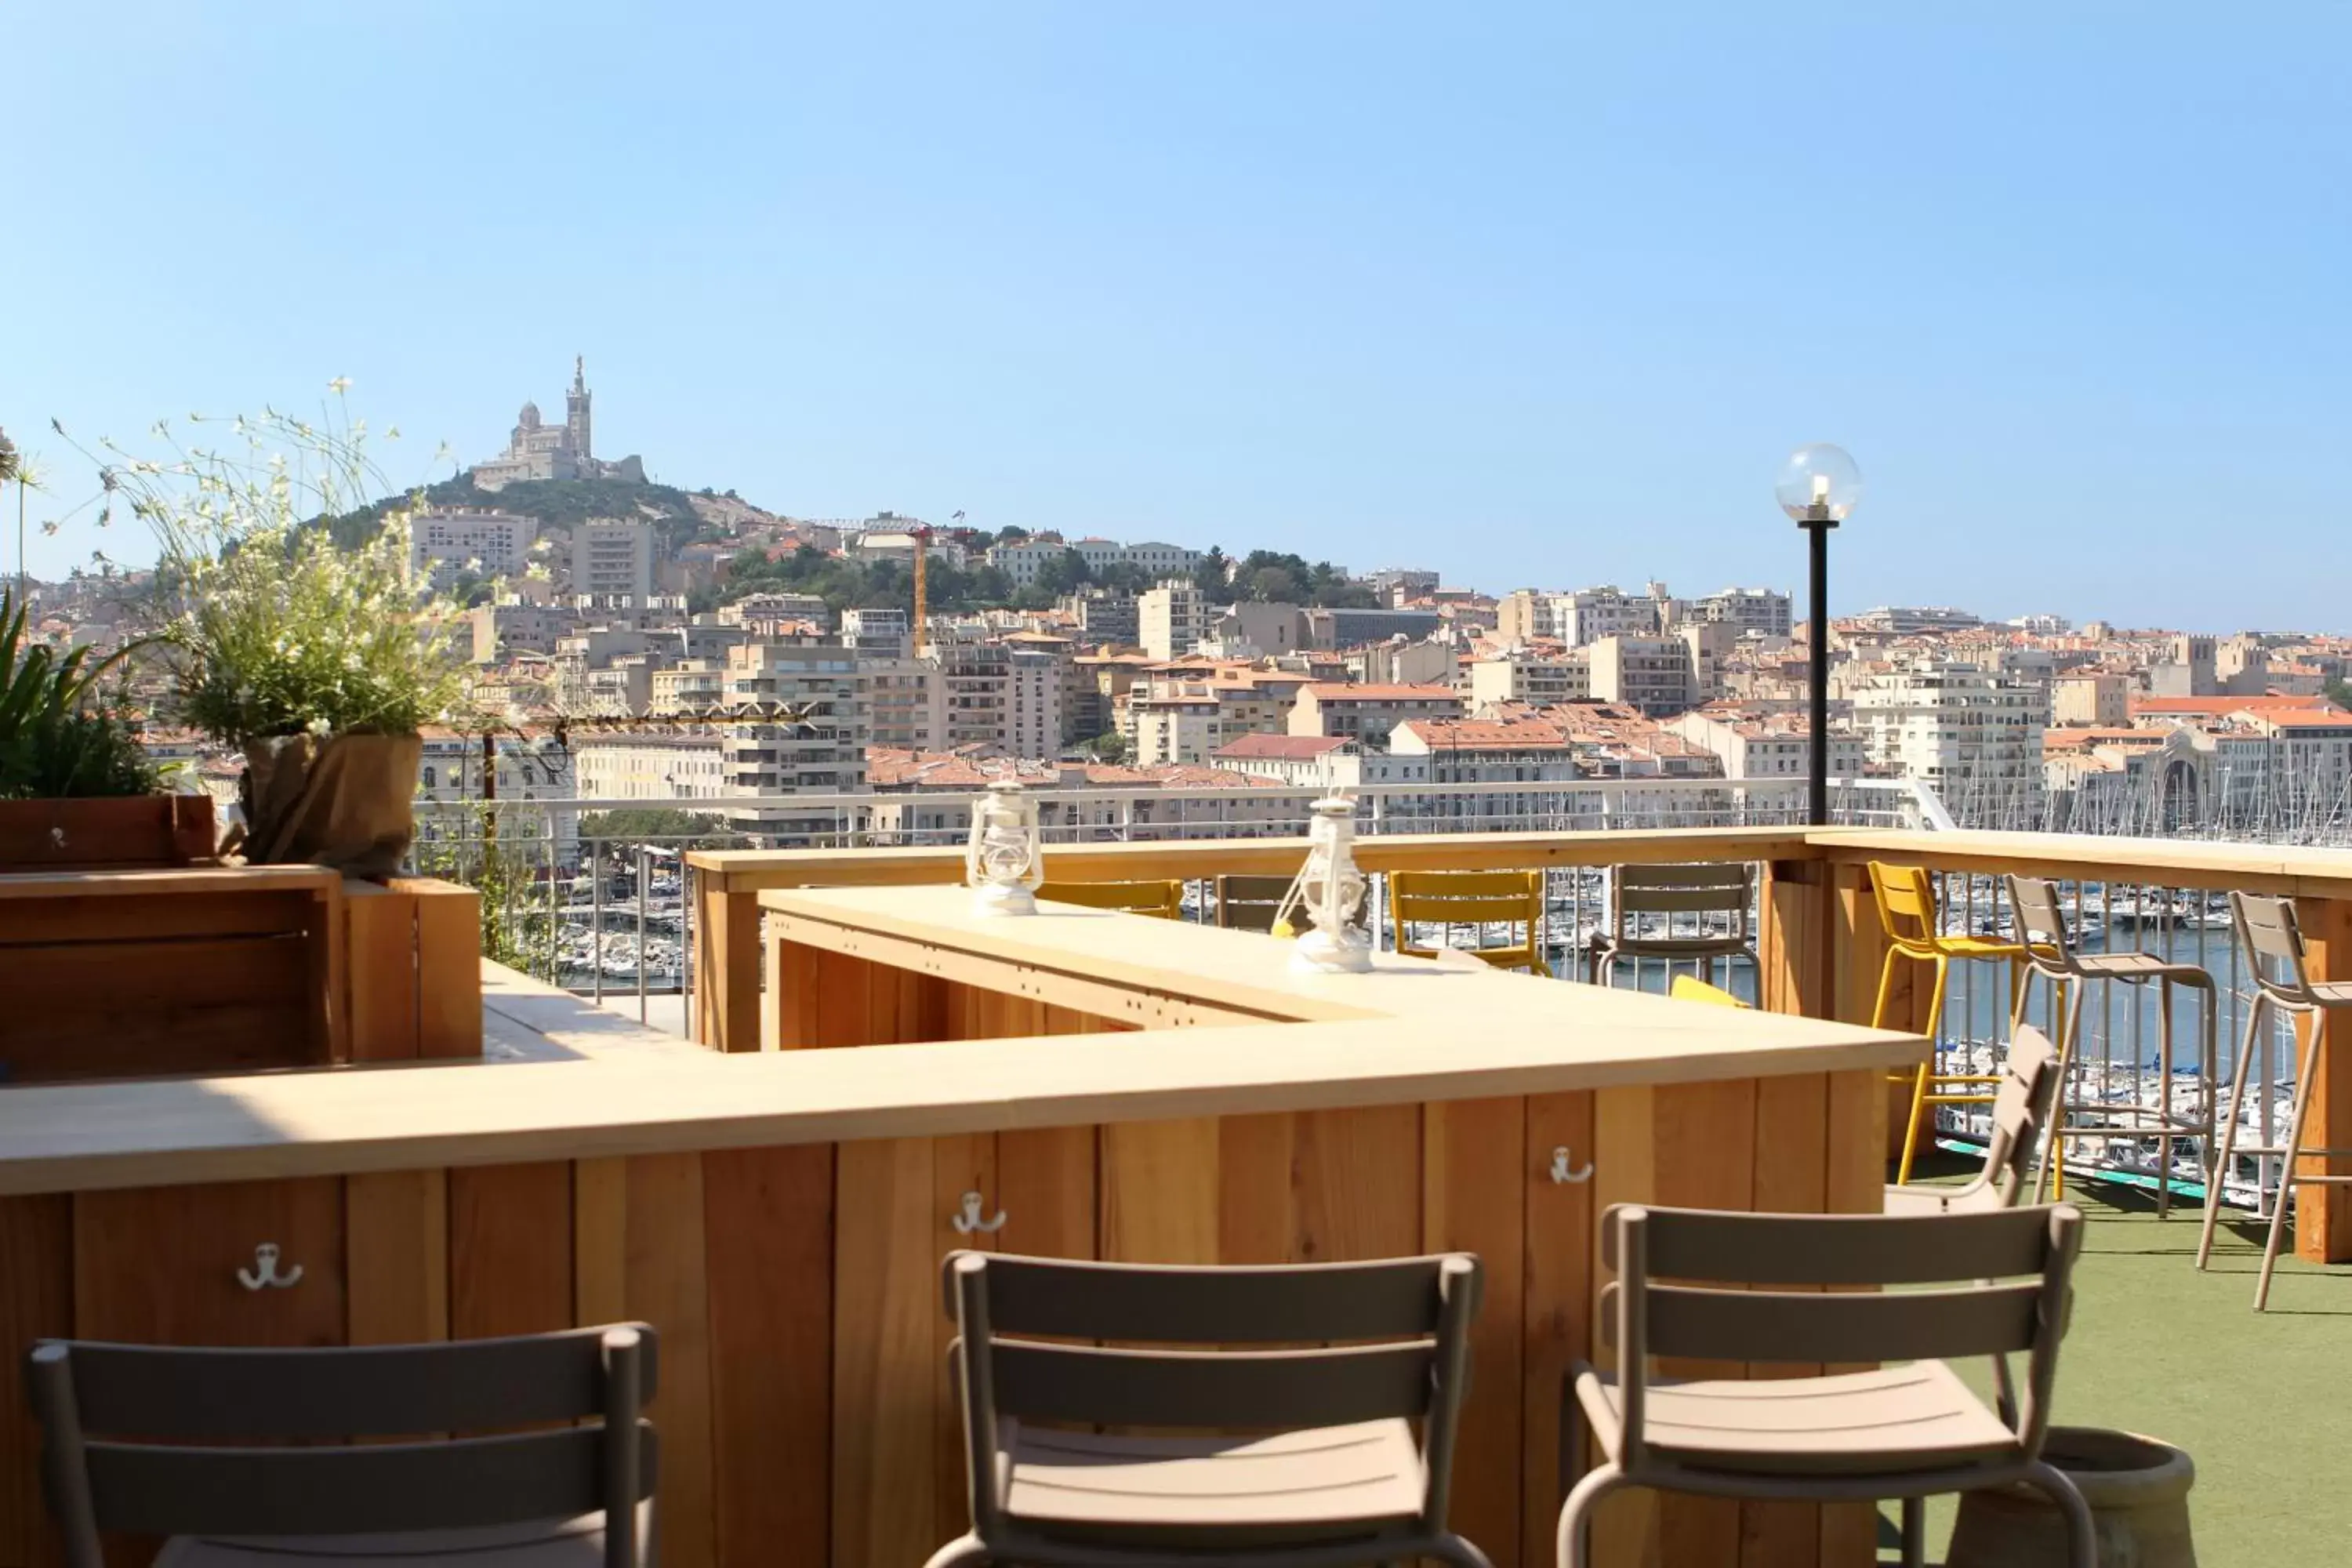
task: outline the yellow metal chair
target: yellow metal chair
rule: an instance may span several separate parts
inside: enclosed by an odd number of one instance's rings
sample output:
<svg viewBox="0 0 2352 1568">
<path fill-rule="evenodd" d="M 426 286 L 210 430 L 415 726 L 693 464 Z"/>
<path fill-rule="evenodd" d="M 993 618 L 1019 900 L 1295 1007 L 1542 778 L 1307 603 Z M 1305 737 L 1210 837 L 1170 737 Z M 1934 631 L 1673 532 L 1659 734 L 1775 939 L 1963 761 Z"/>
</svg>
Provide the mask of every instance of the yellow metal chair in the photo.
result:
<svg viewBox="0 0 2352 1568">
<path fill-rule="evenodd" d="M 1038 887 L 1034 896 L 1041 900 L 1171 920 L 1181 919 L 1184 883 L 1180 879 L 1154 880 L 1067 883 L 1046 882 Z"/>
<path fill-rule="evenodd" d="M 1539 871 L 1399 871 L 1390 875 L 1390 910 L 1396 951 L 1410 956 L 1433 957 L 1436 950 L 1406 945 L 1408 924 L 1472 927 L 1483 937 L 1485 927 L 1496 924 L 1525 929 L 1517 942 L 1460 950 L 1498 969 L 1526 968 L 1531 974 L 1550 975 L 1539 949 L 1543 903 L 1543 874 Z"/>
<path fill-rule="evenodd" d="M 1873 861 L 1868 868 L 1878 913 L 1889 942 L 1873 1013 L 1873 1027 L 1884 1027 L 1893 992 L 1896 963 L 1904 960 L 1932 964 L 1935 974 L 1927 1013 L 1919 1028 L 1932 1039 L 1938 1031 L 1951 962 L 1959 961 L 2004 962 L 2011 966 L 2014 996 L 2029 955 L 2022 943 L 1942 931 L 1934 879 L 1925 868 Z M 1908 1183 L 1924 1122 L 1937 1104 L 1992 1104 L 1997 1097 L 1986 1088 L 2003 1082 L 2003 1074 L 1937 1073 L 1932 1056 L 1913 1075 L 1913 1098 L 1896 1182 Z"/>
<path fill-rule="evenodd" d="M 1727 991 L 1691 974 L 1680 974 L 1674 977 L 1669 993 L 1670 997 L 1675 1000 L 1697 1002 L 1738 1009 L 1748 1009 L 1751 1005 Z"/>
</svg>

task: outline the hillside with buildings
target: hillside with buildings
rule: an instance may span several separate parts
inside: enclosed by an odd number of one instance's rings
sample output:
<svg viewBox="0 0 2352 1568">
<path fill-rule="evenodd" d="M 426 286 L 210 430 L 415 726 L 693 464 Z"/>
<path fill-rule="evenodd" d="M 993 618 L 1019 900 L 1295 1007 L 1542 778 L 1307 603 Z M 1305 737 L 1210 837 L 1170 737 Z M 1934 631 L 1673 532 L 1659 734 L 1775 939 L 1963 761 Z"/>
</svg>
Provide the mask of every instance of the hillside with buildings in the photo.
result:
<svg viewBox="0 0 2352 1568">
<path fill-rule="evenodd" d="M 881 806 L 884 796 L 950 796 L 1007 772 L 1045 789 L 1163 793 L 1159 827 L 1214 819 L 1239 832 L 1296 826 L 1299 791 L 1369 791 L 1393 812 L 1523 813 L 1595 784 L 1633 801 L 1651 784 L 1704 810 L 1794 811 L 1814 747 L 1805 703 L 1816 639 L 1780 589 L 1739 585 L 1689 598 L 1659 583 L 1558 589 L 1451 584 L 1424 568 L 1362 571 L 1263 548 L 1231 554 L 1211 543 L 931 521 L 889 510 L 857 518 L 805 518 L 647 480 L 641 459 L 596 457 L 584 373 L 577 369 L 563 424 L 550 426 L 527 404 L 500 455 L 425 491 L 410 542 L 415 570 L 471 604 L 464 626 L 478 709 L 497 717 L 499 798 L 591 799 L 709 810 L 733 829 L 780 843 L 906 820 L 940 829 L 952 805 Z M 2343 706 L 2352 639 L 2125 628 L 2042 616 L 1997 625 L 1954 607 L 1886 606 L 1836 619 L 1826 630 L 1832 775 L 1924 786 L 1958 823 L 2107 831 L 2218 831 L 2326 839 L 2352 831 L 2352 716 Z M 36 587 L 35 607 L 46 635 L 119 647 L 138 630 L 121 577 L 107 573 Z M 484 784 L 473 738 L 436 739 L 420 784 L 428 798 L 473 798 Z M 203 761 L 191 738 L 157 726 L 158 753 Z M 389 502 L 328 524 L 355 539 Z"/>
</svg>

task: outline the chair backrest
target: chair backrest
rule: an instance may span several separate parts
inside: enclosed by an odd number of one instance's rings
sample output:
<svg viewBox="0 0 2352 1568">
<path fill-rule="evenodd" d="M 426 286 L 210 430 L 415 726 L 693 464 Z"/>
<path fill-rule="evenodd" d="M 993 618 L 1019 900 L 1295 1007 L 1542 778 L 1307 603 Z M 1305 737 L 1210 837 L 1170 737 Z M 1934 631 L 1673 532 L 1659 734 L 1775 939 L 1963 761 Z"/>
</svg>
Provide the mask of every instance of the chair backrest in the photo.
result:
<svg viewBox="0 0 2352 1568">
<path fill-rule="evenodd" d="M 1499 951 L 1525 955 L 1515 960 L 1539 969 L 1541 962 L 1536 951 L 1542 913 L 1543 875 L 1542 871 L 1398 871 L 1389 878 L 1391 915 L 1398 952 L 1421 952 L 1406 943 L 1408 923 L 1478 926 L 1502 924 L 1524 928 L 1517 940 Z"/>
<path fill-rule="evenodd" d="M 2234 924 L 2255 983 L 2274 1001 L 2293 1008 L 2306 1009 L 2318 1005 L 2308 977 L 2305 943 L 2292 899 L 2248 895 L 2233 890 L 2230 894 Z"/>
<path fill-rule="evenodd" d="M 1046 882 L 1038 887 L 1034 895 L 1038 900 L 1176 921 L 1181 915 L 1183 886 L 1181 879 L 1154 880 L 1089 882 Z"/>
<path fill-rule="evenodd" d="M 1276 915 L 1294 879 L 1286 877 L 1230 874 L 1216 879 L 1217 922 L 1222 927 L 1270 932 L 1274 931 Z M 1362 923 L 1369 900 L 1361 896 L 1349 916 L 1350 923 Z M 1308 923 L 1303 910 L 1290 922 L 1299 929 L 1283 934 L 1298 934 Z"/>
<path fill-rule="evenodd" d="M 2047 1128 L 2060 1087 L 2057 1049 L 2039 1028 L 2020 1025 L 2010 1045 L 1994 1098 L 1982 1186 L 1990 1196 L 1987 1206 L 2014 1207 L 2030 1185 L 2032 1169 L 2043 1131 Z"/>
<path fill-rule="evenodd" d="M 1625 1434 L 1623 1465 L 1633 1475 L 1642 1464 L 1649 1355 L 1754 1363 L 1882 1362 L 2029 1353 L 2029 1373 L 2014 1428 L 2024 1458 L 2037 1456 L 2046 1429 L 2057 1347 L 2065 1329 L 2083 1219 L 2067 1205 L 1931 1215 L 1756 1214 L 1620 1205 L 1601 1219 L 1603 1261 L 1620 1276 L 1604 1292 L 1602 1310 L 1618 1349 Z M 1940 1286 L 1890 1293 L 1805 1287 Z"/>
<path fill-rule="evenodd" d="M 1217 924 L 1222 927 L 1266 932 L 1273 931 L 1276 914 L 1291 884 L 1292 879 L 1276 876 L 1226 874 L 1218 877 L 1215 883 Z"/>
<path fill-rule="evenodd" d="M 2071 974 L 2074 970 L 2076 953 L 2054 884 L 2046 879 L 2025 877 L 2011 873 L 2005 877 L 2017 942 L 2025 947 L 2029 961 L 2046 973 Z"/>
<path fill-rule="evenodd" d="M 1747 941 L 1754 880 L 1753 867 L 1744 863 L 1700 864 L 1618 865 L 1611 873 L 1612 924 L 1617 942 L 1639 944 L 1639 919 L 1645 915 L 1663 915 L 1671 923 L 1675 915 L 1693 915 L 1703 927 L 1707 916 L 1727 917 L 1727 941 Z"/>
<path fill-rule="evenodd" d="M 1750 1005 L 1733 994 L 1691 974 L 1676 974 L 1671 983 L 1669 994 L 1672 999 L 1702 1003 L 1747 1010 Z"/>
<path fill-rule="evenodd" d="M 962 1394 L 972 1517 L 983 1534 L 1000 1512 L 992 1461 L 996 1420 L 1215 1429 L 1294 1429 L 1401 1416 L 1424 1422 L 1425 1520 L 1442 1528 L 1482 1274 L 1476 1258 L 1462 1254 L 1381 1261 L 1287 1267 L 1200 1268 L 1104 1264 L 957 1251 L 944 1260 L 945 1305 L 959 1327 L 952 1359 Z M 1070 1341 L 1147 1342 L 1150 1349 L 1111 1348 Z"/>
<path fill-rule="evenodd" d="M 1938 933 L 1938 904 L 1932 877 L 1926 868 L 1872 860 L 1868 866 L 1876 907 L 1885 933 L 1896 945 L 1916 951 L 1928 946 Z"/>
<path fill-rule="evenodd" d="M 100 1530 L 161 1534 L 285 1536 L 471 1529 L 606 1512 L 605 1568 L 636 1568 L 635 1508 L 656 1486 L 656 1442 L 639 1413 L 656 1390 L 656 1332 L 640 1322 L 511 1338 L 346 1349 L 183 1348 L 41 1340 L 30 1353 L 27 1385 L 44 1432 L 44 1480 L 71 1568 L 103 1568 Z M 594 1419 L 594 1424 L 483 1436 L 388 1442 L 357 1441 Z"/>
</svg>

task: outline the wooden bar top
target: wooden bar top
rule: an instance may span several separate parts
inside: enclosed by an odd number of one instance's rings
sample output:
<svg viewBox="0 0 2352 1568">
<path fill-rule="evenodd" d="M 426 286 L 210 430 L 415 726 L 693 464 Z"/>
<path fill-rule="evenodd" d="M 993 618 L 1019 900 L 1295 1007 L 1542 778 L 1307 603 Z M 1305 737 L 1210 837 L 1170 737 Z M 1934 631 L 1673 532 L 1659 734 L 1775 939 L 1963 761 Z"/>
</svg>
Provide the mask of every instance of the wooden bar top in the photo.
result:
<svg viewBox="0 0 2352 1568">
<path fill-rule="evenodd" d="M 1286 941 L 1059 906 L 1034 918 L 972 920 L 962 889 L 869 888 L 768 893 L 772 917 L 803 940 L 998 966 L 1006 991 L 1069 973 L 1150 993 L 1192 996 L 1270 1020 L 1170 1033 L 1049 1037 L 737 1055 L 611 1049 L 544 1059 L 0 1089 L 0 1194 L 613 1156 L 1069 1126 L 1259 1111 L 1330 1109 L 1908 1066 L 1925 1054 L 1919 1037 L 1381 955 L 1369 976 L 1292 975 Z"/>
</svg>

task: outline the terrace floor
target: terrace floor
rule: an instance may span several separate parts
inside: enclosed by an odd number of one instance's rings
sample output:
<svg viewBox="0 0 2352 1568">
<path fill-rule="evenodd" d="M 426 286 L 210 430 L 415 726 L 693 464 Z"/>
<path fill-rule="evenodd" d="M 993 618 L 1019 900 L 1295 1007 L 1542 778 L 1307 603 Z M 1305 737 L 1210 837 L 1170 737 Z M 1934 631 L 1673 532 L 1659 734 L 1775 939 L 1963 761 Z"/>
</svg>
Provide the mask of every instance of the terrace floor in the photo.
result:
<svg viewBox="0 0 2352 1568">
<path fill-rule="evenodd" d="M 2211 1270 L 2201 1275 L 2193 1267 L 2200 1210 L 2176 1204 L 2170 1220 L 2158 1224 L 2151 1198 L 2116 1187 L 2086 1183 L 2068 1189 L 2091 1221 L 2078 1272 L 2075 1314 L 2059 1364 L 2053 1419 L 2061 1424 L 2122 1428 L 2172 1442 L 2190 1453 L 2199 1472 L 2190 1500 L 2200 1568 L 2319 1568 L 2345 1562 L 2341 1498 L 2352 1431 L 2352 1268 L 2322 1268 L 2283 1257 L 2265 1315 L 2251 1310 L 2263 1233 L 2242 1214 L 2217 1235 Z M 1930 1508 L 1930 1561 L 1939 1561 L 1955 1506 L 1948 1499 Z M 1883 1556 L 1894 1556 L 1890 1509 Z M 1945 1157 L 1954 1181 L 1967 1161 Z M 1975 1378 L 1989 1395 L 1990 1376 Z"/>
</svg>

